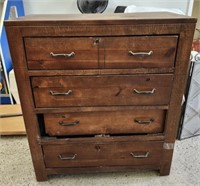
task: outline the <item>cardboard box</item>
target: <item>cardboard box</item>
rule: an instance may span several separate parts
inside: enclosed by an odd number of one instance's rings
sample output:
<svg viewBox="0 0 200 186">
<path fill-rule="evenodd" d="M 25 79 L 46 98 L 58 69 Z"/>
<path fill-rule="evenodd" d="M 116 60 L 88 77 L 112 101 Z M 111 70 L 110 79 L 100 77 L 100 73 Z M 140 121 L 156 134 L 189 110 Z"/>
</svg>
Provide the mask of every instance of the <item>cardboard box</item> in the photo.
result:
<svg viewBox="0 0 200 186">
<path fill-rule="evenodd" d="M 22 135 L 26 134 L 25 129 L 24 122 L 22 114 L 21 107 L 19 104 L 14 105 L 10 104 L 11 105 L 0 105 L 0 135 Z"/>
</svg>

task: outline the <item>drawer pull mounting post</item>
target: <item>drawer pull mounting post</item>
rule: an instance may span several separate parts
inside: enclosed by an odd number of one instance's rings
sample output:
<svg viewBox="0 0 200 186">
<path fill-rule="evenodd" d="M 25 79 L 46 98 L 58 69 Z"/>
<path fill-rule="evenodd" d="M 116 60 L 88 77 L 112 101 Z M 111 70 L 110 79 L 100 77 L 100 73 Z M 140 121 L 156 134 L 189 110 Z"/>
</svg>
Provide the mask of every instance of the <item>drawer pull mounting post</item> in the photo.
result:
<svg viewBox="0 0 200 186">
<path fill-rule="evenodd" d="M 146 125 L 152 124 L 150 123 L 154 122 L 154 119 L 150 118 L 152 119 L 147 120 L 137 119 L 138 118 L 134 119 L 134 123 L 135 122 L 139 124 Z"/>
<path fill-rule="evenodd" d="M 145 52 L 137 52 L 129 51 L 128 54 L 132 56 L 151 56 L 153 53 L 153 51 Z"/>
<path fill-rule="evenodd" d="M 77 154 L 72 155 L 74 156 L 68 157 L 64 157 L 61 155 L 57 156 L 62 160 L 74 160 L 76 158 Z"/>
<path fill-rule="evenodd" d="M 63 121 L 59 121 L 59 124 L 63 126 L 74 126 L 79 124 L 81 122 L 77 120 L 75 121 L 70 123 L 66 123 Z"/>
<path fill-rule="evenodd" d="M 68 53 L 64 54 L 66 53 L 57 53 L 57 54 L 52 52 L 49 54 L 53 57 L 62 57 L 69 58 L 75 56 L 75 52 Z"/>
<path fill-rule="evenodd" d="M 132 152 L 129 154 L 133 156 L 133 158 L 147 158 L 149 156 L 149 152 L 145 152 L 144 154 L 140 153 L 134 153 Z"/>
<path fill-rule="evenodd" d="M 49 91 L 49 93 L 53 96 L 67 96 L 71 95 L 72 91 L 73 90 L 69 90 L 66 92 L 59 92 Z"/>
<path fill-rule="evenodd" d="M 144 91 L 140 91 L 136 89 L 133 90 L 133 93 L 140 94 L 154 94 L 156 89 L 154 87 L 153 89 L 149 91 L 150 90 Z"/>
</svg>

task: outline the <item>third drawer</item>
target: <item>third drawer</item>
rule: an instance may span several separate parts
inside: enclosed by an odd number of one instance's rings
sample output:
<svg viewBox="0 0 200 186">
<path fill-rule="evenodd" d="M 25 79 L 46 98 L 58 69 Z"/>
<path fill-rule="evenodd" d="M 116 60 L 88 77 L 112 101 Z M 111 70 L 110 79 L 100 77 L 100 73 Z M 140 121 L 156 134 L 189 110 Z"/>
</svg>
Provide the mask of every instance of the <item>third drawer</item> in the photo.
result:
<svg viewBox="0 0 200 186">
<path fill-rule="evenodd" d="M 120 111 L 101 111 L 79 112 L 58 113 L 50 114 L 44 114 L 44 120 L 46 132 L 48 134 L 51 136 L 76 135 L 86 135 L 109 134 L 124 134 L 147 133 L 159 133 L 163 132 L 164 123 L 165 117 L 165 110 L 155 109 L 143 109 L 126 110 L 124 109 Z"/>
</svg>

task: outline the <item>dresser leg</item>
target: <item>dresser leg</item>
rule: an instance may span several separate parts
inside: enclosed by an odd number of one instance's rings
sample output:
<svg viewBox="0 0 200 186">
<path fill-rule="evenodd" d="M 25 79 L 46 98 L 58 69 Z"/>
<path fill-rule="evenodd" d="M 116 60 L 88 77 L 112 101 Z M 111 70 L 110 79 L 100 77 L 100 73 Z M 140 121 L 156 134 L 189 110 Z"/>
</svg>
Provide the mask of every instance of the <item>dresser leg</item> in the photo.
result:
<svg viewBox="0 0 200 186">
<path fill-rule="evenodd" d="M 160 170 L 160 176 L 166 176 L 170 174 L 171 164 L 173 154 L 173 150 L 171 149 L 172 150 L 168 150 L 164 149 L 163 153 L 163 157 Z"/>
<path fill-rule="evenodd" d="M 46 174 L 36 173 L 36 180 L 39 182 L 47 181 L 48 180 L 48 176 Z"/>
<path fill-rule="evenodd" d="M 161 168 L 160 171 L 160 176 L 168 176 L 170 173 L 170 168 L 166 167 L 167 168 Z"/>
</svg>

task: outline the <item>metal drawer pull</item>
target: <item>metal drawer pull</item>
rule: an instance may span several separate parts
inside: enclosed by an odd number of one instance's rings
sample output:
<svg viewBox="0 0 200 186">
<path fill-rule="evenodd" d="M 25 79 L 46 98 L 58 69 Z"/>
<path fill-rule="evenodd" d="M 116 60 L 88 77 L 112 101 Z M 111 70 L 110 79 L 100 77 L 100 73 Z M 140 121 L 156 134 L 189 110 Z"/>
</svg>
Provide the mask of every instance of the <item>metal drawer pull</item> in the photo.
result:
<svg viewBox="0 0 200 186">
<path fill-rule="evenodd" d="M 66 123 L 63 121 L 59 121 L 59 124 L 63 126 L 74 126 L 79 124 L 81 122 L 77 120 L 75 121 L 70 123 Z"/>
<path fill-rule="evenodd" d="M 73 90 L 69 90 L 66 92 L 59 92 L 49 91 L 49 93 L 53 96 L 67 96 L 71 95 L 72 91 Z"/>
<path fill-rule="evenodd" d="M 146 120 L 138 119 L 134 119 L 135 122 L 139 124 L 148 125 L 152 123 L 153 121 L 154 123 L 154 119 L 150 118 L 152 119 Z"/>
<path fill-rule="evenodd" d="M 141 94 L 154 94 L 156 89 L 154 87 L 152 90 L 148 91 L 140 91 L 136 89 L 133 90 L 134 93 Z"/>
<path fill-rule="evenodd" d="M 132 152 L 129 154 L 133 156 L 133 158 L 148 158 L 149 154 L 149 152 L 144 152 L 144 154 L 140 153 L 134 153 Z"/>
<path fill-rule="evenodd" d="M 49 54 L 53 57 L 64 57 L 69 58 L 74 56 L 75 54 L 75 52 L 72 52 L 68 54 L 66 53 L 67 54 L 62 53 L 58 53 L 56 54 L 52 52 Z"/>
<path fill-rule="evenodd" d="M 71 157 L 62 157 L 62 155 L 57 156 L 62 160 L 74 160 L 76 158 L 77 154 L 75 154 Z"/>
<path fill-rule="evenodd" d="M 134 56 L 151 56 L 153 53 L 153 51 L 145 52 L 137 52 L 129 51 L 128 54 Z"/>
</svg>

